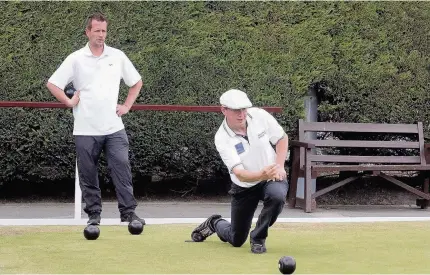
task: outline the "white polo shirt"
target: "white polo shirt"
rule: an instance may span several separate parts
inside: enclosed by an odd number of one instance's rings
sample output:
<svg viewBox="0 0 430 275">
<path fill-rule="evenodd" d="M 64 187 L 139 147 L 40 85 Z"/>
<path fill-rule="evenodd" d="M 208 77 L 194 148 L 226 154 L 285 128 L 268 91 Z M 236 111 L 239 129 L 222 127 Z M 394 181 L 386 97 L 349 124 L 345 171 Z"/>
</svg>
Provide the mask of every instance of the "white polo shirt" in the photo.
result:
<svg viewBox="0 0 430 275">
<path fill-rule="evenodd" d="M 122 120 L 116 113 L 116 108 L 118 101 L 120 82 L 122 78 L 126 85 L 130 87 L 134 85 L 142 78 L 126 55 L 120 50 L 105 45 L 102 55 L 98 57 L 93 55 L 87 42 L 86 46 L 70 54 L 53 74 L 48 81 L 64 91 L 66 85 L 72 82 L 75 89 L 80 91 L 80 102 L 73 108 L 74 120 L 73 135 L 107 135 L 118 131 L 124 128 Z"/>
<path fill-rule="evenodd" d="M 260 181 L 252 182 L 242 182 L 236 177 L 232 171 L 235 166 L 250 171 L 261 171 L 265 166 L 276 163 L 276 153 L 272 145 L 276 145 L 278 141 L 286 135 L 286 133 L 273 116 L 263 109 L 257 108 L 249 108 L 247 112 L 247 133 L 248 141 L 243 137 L 233 132 L 229 127 L 225 119 L 215 135 L 215 145 L 224 163 L 227 167 L 230 173 L 231 179 L 236 185 L 247 188 L 252 187 Z"/>
</svg>

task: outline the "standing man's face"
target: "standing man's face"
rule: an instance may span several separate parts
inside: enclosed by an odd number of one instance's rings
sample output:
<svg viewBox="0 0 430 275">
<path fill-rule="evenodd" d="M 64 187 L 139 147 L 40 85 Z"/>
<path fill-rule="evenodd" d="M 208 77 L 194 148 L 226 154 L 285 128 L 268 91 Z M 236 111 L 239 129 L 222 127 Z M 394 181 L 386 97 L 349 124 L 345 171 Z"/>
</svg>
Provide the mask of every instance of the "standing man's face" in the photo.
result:
<svg viewBox="0 0 430 275">
<path fill-rule="evenodd" d="M 86 34 L 89 40 L 90 47 L 91 46 L 97 48 L 102 47 L 104 46 L 105 38 L 106 40 L 107 30 L 107 23 L 106 21 L 102 22 L 96 20 L 92 20 L 91 27 L 91 29 L 86 28 Z"/>
</svg>

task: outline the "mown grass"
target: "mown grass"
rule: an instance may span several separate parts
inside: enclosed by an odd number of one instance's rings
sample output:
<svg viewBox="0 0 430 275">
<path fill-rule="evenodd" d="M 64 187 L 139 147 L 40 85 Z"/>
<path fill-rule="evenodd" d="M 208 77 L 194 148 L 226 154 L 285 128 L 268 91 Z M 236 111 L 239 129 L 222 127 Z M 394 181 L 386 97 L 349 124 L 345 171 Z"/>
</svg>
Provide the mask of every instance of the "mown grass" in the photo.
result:
<svg viewBox="0 0 430 275">
<path fill-rule="evenodd" d="M 280 257 L 287 255 L 293 256 L 297 262 L 296 273 L 355 273 L 397 273 L 421 274 L 430 272 L 430 222 L 407 222 L 391 223 L 311 224 L 277 224 L 270 229 L 266 244 L 268 252 L 262 255 L 252 255 L 248 242 L 238 249 L 220 241 L 215 234 L 202 243 L 185 242 L 195 225 L 147 225 L 142 235 L 134 236 L 129 234 L 126 226 L 100 226 L 101 234 L 98 240 L 94 241 L 85 240 L 82 233 L 83 227 L 75 226 L 46 226 L 16 227 L 6 226 L 0 227 L 0 273 L 15 273 L 86 274 L 93 273 L 104 274 L 108 273 L 137 274 L 147 273 L 178 274 L 230 274 L 234 273 L 261 274 L 279 274 L 277 263 Z"/>
</svg>

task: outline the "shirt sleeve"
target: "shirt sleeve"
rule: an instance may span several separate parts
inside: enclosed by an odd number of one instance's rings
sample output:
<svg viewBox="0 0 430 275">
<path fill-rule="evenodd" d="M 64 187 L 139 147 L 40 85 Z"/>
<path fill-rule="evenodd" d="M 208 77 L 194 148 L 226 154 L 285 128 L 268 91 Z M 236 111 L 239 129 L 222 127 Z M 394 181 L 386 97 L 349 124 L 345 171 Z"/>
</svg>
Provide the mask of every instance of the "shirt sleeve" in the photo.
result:
<svg viewBox="0 0 430 275">
<path fill-rule="evenodd" d="M 269 139 L 272 145 L 276 145 L 280 139 L 287 135 L 286 134 L 283 128 L 273 116 L 265 110 L 260 108 L 260 112 L 265 123 L 267 131 L 268 131 Z"/>
<path fill-rule="evenodd" d="M 216 148 L 219 153 L 221 158 L 226 166 L 230 174 L 233 174 L 232 170 L 236 167 L 240 167 L 240 168 L 244 169 L 242 162 L 235 148 L 231 143 L 223 141 L 216 137 L 215 140 L 215 144 Z"/>
<path fill-rule="evenodd" d="M 140 79 L 141 81 L 141 76 L 127 56 L 123 53 L 122 62 L 122 69 L 121 76 L 124 81 L 126 85 L 130 87 L 135 85 Z"/>
<path fill-rule="evenodd" d="M 61 89 L 64 89 L 66 86 L 68 84 L 74 80 L 74 59 L 73 55 L 69 55 L 62 63 L 53 74 L 49 79 L 48 82 L 49 82 Z"/>
</svg>

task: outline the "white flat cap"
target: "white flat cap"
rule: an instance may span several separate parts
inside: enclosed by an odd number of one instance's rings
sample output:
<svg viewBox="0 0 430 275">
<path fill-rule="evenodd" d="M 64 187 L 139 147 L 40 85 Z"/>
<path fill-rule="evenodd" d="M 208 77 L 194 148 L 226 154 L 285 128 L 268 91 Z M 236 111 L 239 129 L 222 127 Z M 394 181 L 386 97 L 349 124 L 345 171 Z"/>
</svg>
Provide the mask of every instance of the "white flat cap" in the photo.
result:
<svg viewBox="0 0 430 275">
<path fill-rule="evenodd" d="M 247 94 L 242 91 L 235 89 L 231 89 L 222 94 L 220 98 L 220 103 L 221 105 L 231 109 L 241 109 L 248 108 L 252 107 L 252 104 L 247 95 Z"/>
</svg>

